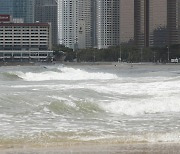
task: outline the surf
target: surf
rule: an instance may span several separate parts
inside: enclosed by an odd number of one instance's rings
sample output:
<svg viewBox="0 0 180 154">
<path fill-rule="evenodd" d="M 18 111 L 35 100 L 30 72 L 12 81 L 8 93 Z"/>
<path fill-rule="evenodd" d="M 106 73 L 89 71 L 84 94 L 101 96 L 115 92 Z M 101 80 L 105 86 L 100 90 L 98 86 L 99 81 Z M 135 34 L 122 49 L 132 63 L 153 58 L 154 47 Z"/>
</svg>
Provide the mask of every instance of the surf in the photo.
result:
<svg viewBox="0 0 180 154">
<path fill-rule="evenodd" d="M 58 72 L 56 71 L 52 71 L 52 69 L 47 69 L 40 72 L 14 72 L 14 76 L 15 75 L 20 78 L 21 78 L 26 81 L 41 81 L 52 80 L 50 81 L 57 80 L 73 80 L 71 81 L 80 80 L 102 80 L 102 79 L 106 80 L 110 79 L 114 79 L 118 78 L 117 75 L 109 73 L 99 72 L 90 72 L 80 69 L 71 68 L 67 67 L 60 67 L 56 70 L 60 70 Z"/>
</svg>

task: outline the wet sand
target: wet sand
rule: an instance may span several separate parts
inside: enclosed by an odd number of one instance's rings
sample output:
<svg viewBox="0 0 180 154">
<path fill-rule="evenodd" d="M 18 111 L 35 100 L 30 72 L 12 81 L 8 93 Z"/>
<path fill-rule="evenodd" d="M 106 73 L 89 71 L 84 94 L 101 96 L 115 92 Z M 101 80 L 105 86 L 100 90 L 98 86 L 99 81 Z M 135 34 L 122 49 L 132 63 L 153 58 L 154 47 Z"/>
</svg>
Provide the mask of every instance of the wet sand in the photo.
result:
<svg viewBox="0 0 180 154">
<path fill-rule="evenodd" d="M 30 148 L 26 146 L 25 146 L 21 148 L 14 148 L 10 147 L 7 149 L 0 149 L 0 154 L 179 154 L 180 152 L 180 143 L 160 143 L 148 144 L 142 143 L 144 144 L 119 144 L 111 145 L 113 144 L 99 145 L 90 144 L 76 145 L 69 145 L 58 147 L 50 147 Z"/>
</svg>

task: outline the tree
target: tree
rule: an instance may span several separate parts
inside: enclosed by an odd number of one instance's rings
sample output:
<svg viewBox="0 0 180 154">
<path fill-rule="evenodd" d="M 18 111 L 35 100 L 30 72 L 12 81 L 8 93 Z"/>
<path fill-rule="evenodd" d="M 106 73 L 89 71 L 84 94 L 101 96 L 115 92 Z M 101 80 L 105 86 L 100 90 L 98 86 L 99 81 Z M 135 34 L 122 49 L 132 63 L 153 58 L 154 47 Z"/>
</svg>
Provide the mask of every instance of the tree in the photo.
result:
<svg viewBox="0 0 180 154">
<path fill-rule="evenodd" d="M 58 60 L 56 61 L 63 59 L 66 61 L 73 61 L 73 60 L 75 56 L 74 52 L 73 54 L 73 49 L 66 47 L 64 46 L 66 45 L 58 44 L 60 45 L 53 46 L 53 48 L 55 60 Z"/>
</svg>

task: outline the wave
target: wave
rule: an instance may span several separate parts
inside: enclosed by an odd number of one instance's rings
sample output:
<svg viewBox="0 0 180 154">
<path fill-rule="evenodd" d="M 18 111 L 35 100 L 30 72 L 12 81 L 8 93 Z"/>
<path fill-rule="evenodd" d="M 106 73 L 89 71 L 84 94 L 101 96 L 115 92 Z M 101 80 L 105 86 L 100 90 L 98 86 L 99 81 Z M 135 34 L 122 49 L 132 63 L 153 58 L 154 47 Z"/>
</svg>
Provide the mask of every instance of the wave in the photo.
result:
<svg viewBox="0 0 180 154">
<path fill-rule="evenodd" d="M 27 73 L 21 72 L 14 72 L 14 75 L 19 77 L 26 81 L 38 81 L 55 80 L 94 80 L 109 79 L 113 79 L 118 78 L 117 75 L 108 73 L 98 72 L 88 72 L 84 70 L 71 68 L 65 67 L 59 67 L 58 70 L 60 71 L 52 71 L 52 69 L 49 70 L 47 67 L 47 71 L 39 72 L 25 72 Z"/>
<path fill-rule="evenodd" d="M 126 115 L 135 116 L 149 114 L 172 113 L 176 113 L 180 112 L 180 107 L 179 103 L 180 97 L 179 92 L 174 93 L 176 92 L 171 88 L 173 87 L 169 87 L 171 89 L 166 89 L 166 92 L 162 91 L 164 88 L 164 86 L 169 86 L 164 84 L 163 88 L 161 87 L 157 88 L 155 92 L 155 88 L 152 88 L 144 92 L 146 88 L 142 89 L 139 92 L 136 88 L 134 89 L 128 90 L 129 94 L 126 94 L 122 92 L 117 93 L 116 89 L 114 89 L 114 93 L 107 92 L 107 93 L 108 94 L 102 92 L 98 94 L 106 95 L 107 96 L 96 100 L 95 95 L 94 98 L 86 96 L 79 98 L 62 98 L 58 96 L 51 96 L 52 100 L 56 100 L 51 103 L 50 107 L 52 107 L 52 109 L 59 110 L 56 112 L 61 112 L 65 113 L 67 110 L 67 113 L 74 112 L 72 113 L 79 112 L 87 114 L 85 113 L 101 112 L 119 115 Z M 91 91 L 89 89 L 88 93 L 92 94 L 94 89 L 97 93 L 96 89 L 97 87 L 94 88 L 90 87 Z M 77 95 L 77 93 L 72 93 L 72 97 L 73 96 Z M 104 92 L 108 89 L 104 88 Z M 111 90 L 111 88 L 109 85 L 109 89 Z M 100 87 L 101 90 L 104 87 Z"/>
<path fill-rule="evenodd" d="M 22 78 L 17 74 L 13 72 L 2 72 L 4 73 L 0 73 L 0 78 L 4 80 L 21 80 Z"/>
<path fill-rule="evenodd" d="M 178 113 L 180 112 L 180 108 L 179 101 L 180 97 L 175 96 L 174 98 L 172 97 L 168 98 L 168 95 L 167 97 L 151 98 L 147 98 L 142 100 L 135 98 L 137 99 L 127 100 L 120 100 L 109 102 L 101 102 L 100 105 L 102 109 L 108 113 L 124 115 L 136 116 L 139 115 L 149 114 L 168 113 Z"/>
<path fill-rule="evenodd" d="M 94 102 L 92 102 L 84 100 L 72 100 L 60 97 L 54 96 L 49 96 L 53 99 L 54 99 L 49 105 L 45 105 L 47 106 L 43 109 L 49 112 L 50 111 L 58 115 L 68 114 L 72 115 L 73 114 L 85 114 L 83 115 L 98 113 L 103 111 L 99 106 L 99 105 Z"/>
</svg>

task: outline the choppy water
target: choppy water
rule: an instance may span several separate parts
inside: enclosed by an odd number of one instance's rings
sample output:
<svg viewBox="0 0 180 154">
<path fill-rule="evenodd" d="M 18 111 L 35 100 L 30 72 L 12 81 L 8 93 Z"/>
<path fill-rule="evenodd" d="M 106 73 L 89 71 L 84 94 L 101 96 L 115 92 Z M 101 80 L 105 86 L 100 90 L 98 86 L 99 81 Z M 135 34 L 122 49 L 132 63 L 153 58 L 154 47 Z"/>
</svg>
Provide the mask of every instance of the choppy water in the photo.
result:
<svg viewBox="0 0 180 154">
<path fill-rule="evenodd" d="M 108 66 L 67 66 L 55 65 L 53 66 L 24 66 L 0 67 L 0 143 L 27 143 L 32 142 L 36 144 L 53 143 L 88 142 L 105 143 L 146 142 L 180 142 L 180 66 L 176 65 L 171 66 L 161 65 L 137 65 L 133 67 L 128 65 Z"/>
</svg>

